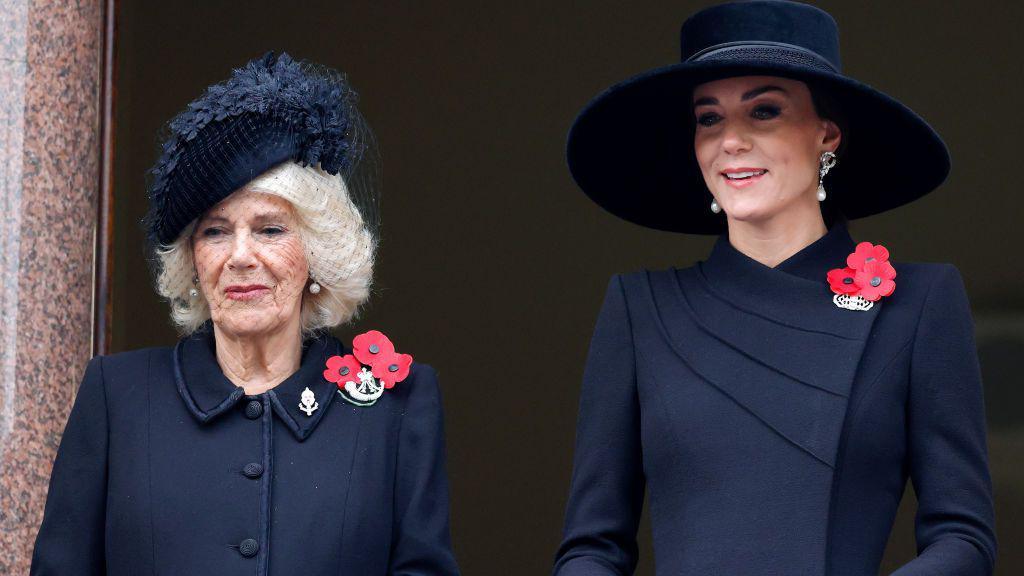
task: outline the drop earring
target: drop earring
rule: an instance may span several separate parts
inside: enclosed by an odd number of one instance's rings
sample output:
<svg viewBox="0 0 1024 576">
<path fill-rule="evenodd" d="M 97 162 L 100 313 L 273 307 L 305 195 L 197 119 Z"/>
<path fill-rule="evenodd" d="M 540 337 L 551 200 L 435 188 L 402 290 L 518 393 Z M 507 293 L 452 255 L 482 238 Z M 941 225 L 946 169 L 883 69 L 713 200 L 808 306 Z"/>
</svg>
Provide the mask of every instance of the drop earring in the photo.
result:
<svg viewBox="0 0 1024 576">
<path fill-rule="evenodd" d="M 710 206 L 710 210 L 714 213 L 717 214 L 721 212 L 722 211 L 716 199 L 713 199 Z"/>
<path fill-rule="evenodd" d="M 311 283 L 308 288 L 310 293 L 316 295 L 321 291 L 321 286 L 310 276 Z"/>
<path fill-rule="evenodd" d="M 836 154 L 830 151 L 826 151 L 821 156 L 819 162 L 819 179 L 817 191 L 817 198 L 819 202 L 824 201 L 827 197 L 827 193 L 823 185 L 823 180 L 831 168 L 835 166 L 836 162 Z"/>
<path fill-rule="evenodd" d="M 199 292 L 197 288 L 199 280 L 197 275 L 194 275 L 192 281 L 193 287 L 190 288 L 188 292 L 190 298 L 195 299 L 199 296 Z"/>
</svg>

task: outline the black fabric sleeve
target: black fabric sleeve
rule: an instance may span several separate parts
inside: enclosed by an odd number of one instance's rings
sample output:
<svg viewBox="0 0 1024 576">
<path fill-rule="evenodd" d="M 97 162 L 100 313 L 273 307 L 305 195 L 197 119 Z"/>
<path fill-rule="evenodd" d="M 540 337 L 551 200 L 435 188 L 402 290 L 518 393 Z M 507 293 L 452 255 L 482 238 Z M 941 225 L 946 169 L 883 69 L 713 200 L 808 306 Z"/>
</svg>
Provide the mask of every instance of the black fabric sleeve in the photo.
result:
<svg viewBox="0 0 1024 576">
<path fill-rule="evenodd" d="M 996 550 L 991 480 L 988 467 L 983 393 L 969 304 L 960 274 L 952 265 L 942 267 L 924 303 L 913 350 L 908 408 L 909 469 L 918 502 L 915 529 L 919 557 L 895 571 L 894 576 L 986 576 L 993 573 Z"/>
<path fill-rule="evenodd" d="M 108 436 L 107 404 L 102 357 L 96 357 L 89 362 L 61 441 L 54 464 L 42 523 L 36 539 L 30 573 L 34 576 L 100 576 L 105 574 L 105 519 L 107 478 Z"/>
<path fill-rule="evenodd" d="M 636 535 L 644 498 L 645 482 L 643 475 L 639 404 L 636 384 L 634 350 L 631 326 L 621 279 L 616 276 L 611 279 L 592 339 L 584 374 L 577 425 L 574 468 L 565 520 L 563 540 L 556 556 L 554 575 L 565 576 L 629 575 L 635 570 L 638 554 Z"/>
<path fill-rule="evenodd" d="M 449 524 L 449 493 L 446 469 L 445 442 L 441 397 L 435 370 L 425 365 L 415 381 L 398 384 L 411 387 L 399 430 L 398 451 L 396 456 L 395 519 L 389 574 L 396 576 L 458 575 L 459 571 L 451 548 Z"/>
</svg>

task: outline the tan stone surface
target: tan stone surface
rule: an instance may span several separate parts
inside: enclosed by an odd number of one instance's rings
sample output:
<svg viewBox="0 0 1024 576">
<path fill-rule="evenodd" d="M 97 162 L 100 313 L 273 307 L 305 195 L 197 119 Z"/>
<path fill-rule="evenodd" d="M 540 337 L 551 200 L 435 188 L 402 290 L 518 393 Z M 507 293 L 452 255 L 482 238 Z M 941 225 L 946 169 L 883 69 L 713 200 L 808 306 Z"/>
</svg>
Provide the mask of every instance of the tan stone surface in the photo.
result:
<svg viewBox="0 0 1024 576">
<path fill-rule="evenodd" d="M 93 242 L 98 184 L 98 135 L 102 8 L 99 0 L 58 1 L 0 0 L 0 49 L 2 53 L 0 111 L 0 186 L 3 196 L 4 219 L 0 232 L 2 276 L 0 404 L 0 574 L 27 574 L 36 531 L 41 520 L 52 461 L 84 367 L 91 354 L 91 320 L 93 273 Z"/>
</svg>

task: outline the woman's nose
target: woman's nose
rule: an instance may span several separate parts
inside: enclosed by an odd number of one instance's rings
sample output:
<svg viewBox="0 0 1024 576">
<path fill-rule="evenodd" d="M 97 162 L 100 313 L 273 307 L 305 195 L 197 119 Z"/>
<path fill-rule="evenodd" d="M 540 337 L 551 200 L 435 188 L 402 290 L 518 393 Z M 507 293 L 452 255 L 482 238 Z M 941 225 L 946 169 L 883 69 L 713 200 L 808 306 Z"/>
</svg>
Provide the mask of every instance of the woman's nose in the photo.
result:
<svg viewBox="0 0 1024 576">
<path fill-rule="evenodd" d="M 726 126 L 723 135 L 722 145 L 723 151 L 729 154 L 736 154 L 749 151 L 751 147 L 750 142 L 741 126 L 735 123 Z"/>
<path fill-rule="evenodd" d="M 251 268 L 256 267 L 256 260 L 251 237 L 248 233 L 242 233 L 235 234 L 232 251 L 227 263 L 229 269 L 236 270 Z"/>
</svg>

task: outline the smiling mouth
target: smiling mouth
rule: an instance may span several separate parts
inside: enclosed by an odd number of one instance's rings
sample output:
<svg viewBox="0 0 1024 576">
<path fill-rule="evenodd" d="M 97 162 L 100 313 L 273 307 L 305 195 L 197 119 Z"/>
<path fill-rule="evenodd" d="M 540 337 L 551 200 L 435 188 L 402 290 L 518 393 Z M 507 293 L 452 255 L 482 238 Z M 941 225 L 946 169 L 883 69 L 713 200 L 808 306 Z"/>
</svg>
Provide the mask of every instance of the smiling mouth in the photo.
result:
<svg viewBox="0 0 1024 576">
<path fill-rule="evenodd" d="M 768 170 L 762 169 L 760 170 L 755 170 L 731 172 L 723 172 L 723 176 L 728 180 L 735 181 L 749 180 L 749 179 L 766 174 Z"/>
</svg>

